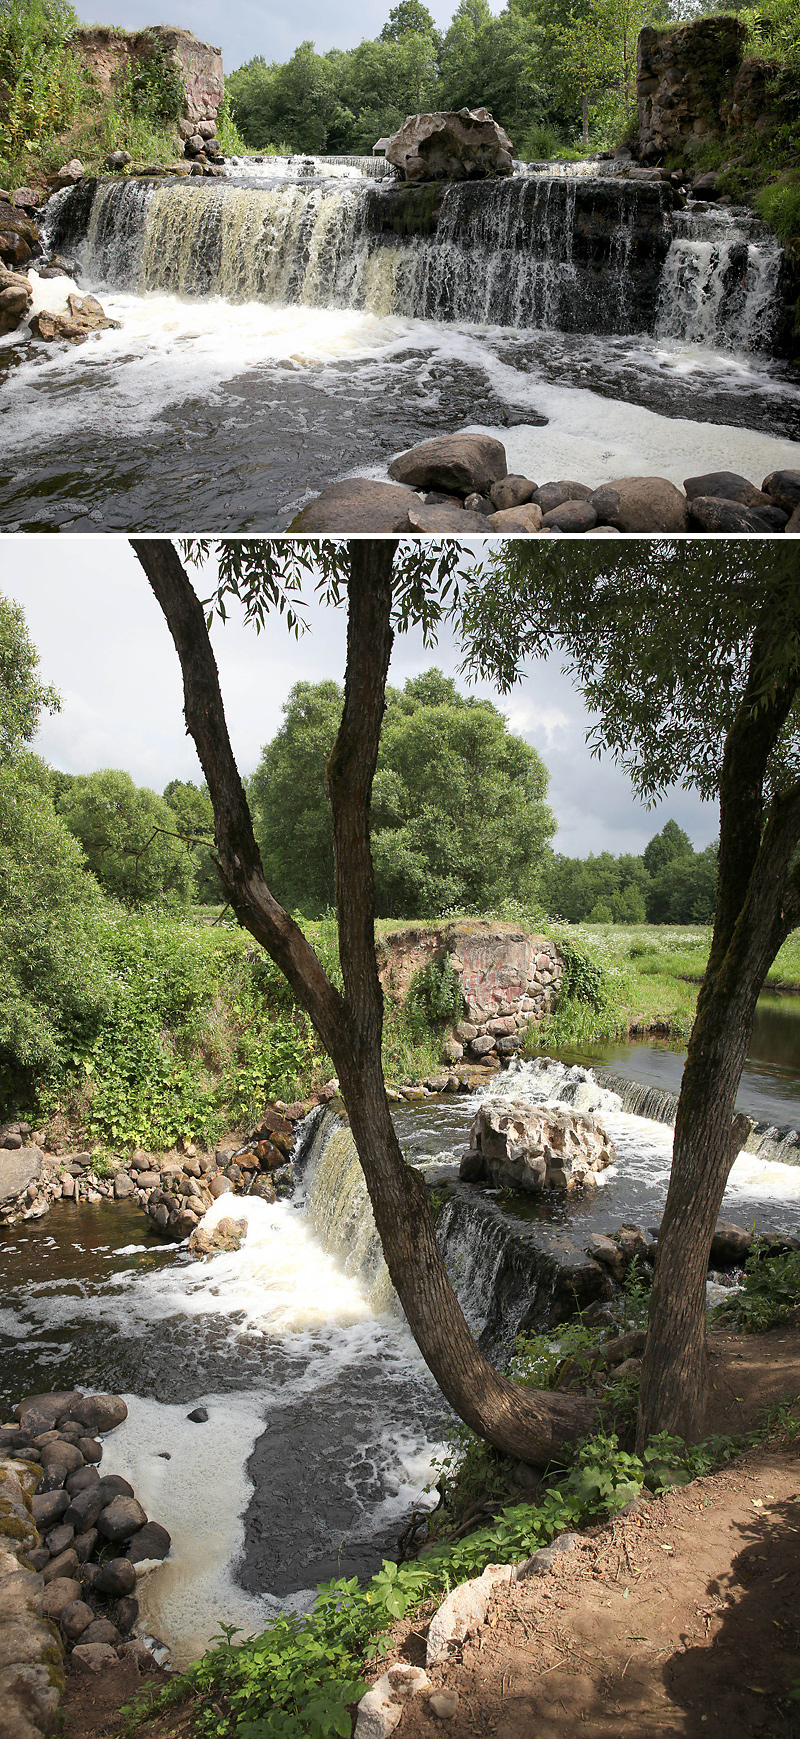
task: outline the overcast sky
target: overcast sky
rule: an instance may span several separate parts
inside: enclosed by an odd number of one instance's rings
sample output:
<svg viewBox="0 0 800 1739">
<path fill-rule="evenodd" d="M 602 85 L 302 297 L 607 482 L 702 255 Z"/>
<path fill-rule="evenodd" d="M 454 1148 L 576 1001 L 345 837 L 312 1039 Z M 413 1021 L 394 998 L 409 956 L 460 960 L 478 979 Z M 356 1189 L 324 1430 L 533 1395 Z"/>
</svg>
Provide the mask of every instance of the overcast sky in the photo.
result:
<svg viewBox="0 0 800 1739">
<path fill-rule="evenodd" d="M 102 22 L 133 30 L 166 22 L 192 31 L 197 37 L 221 49 L 226 74 L 257 55 L 263 55 L 267 62 L 287 60 L 302 41 L 312 39 L 320 53 L 335 47 L 343 49 L 355 46 L 364 38 L 375 38 L 385 23 L 394 0 L 367 0 L 332 11 L 325 0 L 305 0 L 300 8 L 288 0 L 268 0 L 268 4 L 258 4 L 253 0 L 238 0 L 234 6 L 221 0 L 179 0 L 166 20 L 155 11 L 151 0 L 102 0 Z M 437 26 L 446 30 L 456 7 L 457 0 L 425 0 Z M 95 16 L 77 8 L 84 22 L 96 22 Z M 501 0 L 489 0 L 494 12 L 502 10 Z"/>
<path fill-rule="evenodd" d="M 161 613 L 124 538 L 60 538 L 0 538 L 0 590 L 22 603 L 31 635 L 40 653 L 42 676 L 58 688 L 64 702 L 61 713 L 44 719 L 36 748 L 52 765 L 73 774 L 109 767 L 125 768 L 137 782 L 161 791 L 172 778 L 202 779 L 194 748 L 185 731 L 179 665 Z M 686 829 L 698 849 L 717 836 L 717 810 L 680 791 L 651 813 L 634 800 L 628 780 L 609 759 L 592 760 L 584 741 L 589 716 L 556 659 L 534 665 L 513 694 L 501 700 L 488 684 L 472 690 L 493 699 L 506 713 L 513 729 L 539 750 L 551 774 L 549 799 L 560 825 L 555 848 L 575 857 L 603 850 L 638 853 L 671 815 Z M 278 619 L 260 636 L 234 618 L 212 630 L 229 727 L 242 774 L 255 768 L 262 748 L 280 726 L 282 705 L 295 681 L 344 677 L 345 613 L 312 606 L 310 631 L 296 642 Z M 397 639 L 389 680 L 397 684 L 435 663 L 457 679 L 461 653 L 447 632 L 434 653 L 426 652 L 416 634 Z"/>
</svg>

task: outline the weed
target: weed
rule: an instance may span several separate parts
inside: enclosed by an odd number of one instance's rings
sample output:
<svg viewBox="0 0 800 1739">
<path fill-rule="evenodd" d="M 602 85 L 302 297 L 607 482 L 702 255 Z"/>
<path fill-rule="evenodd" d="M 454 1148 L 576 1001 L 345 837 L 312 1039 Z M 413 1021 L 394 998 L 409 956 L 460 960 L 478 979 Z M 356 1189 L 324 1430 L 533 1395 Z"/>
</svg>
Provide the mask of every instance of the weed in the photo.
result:
<svg viewBox="0 0 800 1739">
<path fill-rule="evenodd" d="M 796 1321 L 800 1307 L 800 1250 L 793 1250 L 781 1255 L 768 1256 L 761 1241 L 756 1240 L 745 1264 L 745 1275 L 742 1288 L 716 1308 L 715 1315 L 746 1332 L 760 1333 L 786 1322 Z"/>
</svg>

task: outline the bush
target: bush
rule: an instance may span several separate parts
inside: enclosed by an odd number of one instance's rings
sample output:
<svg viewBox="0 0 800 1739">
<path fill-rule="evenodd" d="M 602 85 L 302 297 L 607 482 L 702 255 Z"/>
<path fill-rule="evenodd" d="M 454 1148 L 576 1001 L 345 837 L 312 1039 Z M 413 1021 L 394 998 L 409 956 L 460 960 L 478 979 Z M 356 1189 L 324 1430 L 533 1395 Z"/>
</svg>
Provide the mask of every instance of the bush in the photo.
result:
<svg viewBox="0 0 800 1739">
<path fill-rule="evenodd" d="M 774 232 L 784 247 L 800 248 L 800 170 L 792 170 L 780 180 L 763 187 L 757 195 L 755 203 L 761 216 Z"/>
<path fill-rule="evenodd" d="M 82 850 L 55 812 L 49 792 L 47 770 L 36 758 L 21 754 L 14 763 L 0 767 L 0 1093 L 7 1104 L 14 1092 L 29 1091 L 35 1074 L 50 1077 L 68 1065 L 74 1053 L 91 1041 L 110 1002 L 110 983 L 96 944 L 103 899 L 92 879 L 86 875 Z"/>
<path fill-rule="evenodd" d="M 0 90 L 3 94 L 0 122 L 0 158 L 8 160 L 29 142 L 52 136 L 70 125 L 80 104 L 89 98 L 90 90 L 83 69 L 68 45 L 79 20 L 68 0 L 2 0 L 0 7 Z"/>
<path fill-rule="evenodd" d="M 787 1322 L 797 1322 L 800 1315 L 800 1250 L 774 1256 L 766 1256 L 763 1244 L 756 1240 L 745 1264 L 745 1275 L 742 1289 L 717 1307 L 717 1313 L 730 1323 L 746 1332 L 760 1333 Z"/>
</svg>

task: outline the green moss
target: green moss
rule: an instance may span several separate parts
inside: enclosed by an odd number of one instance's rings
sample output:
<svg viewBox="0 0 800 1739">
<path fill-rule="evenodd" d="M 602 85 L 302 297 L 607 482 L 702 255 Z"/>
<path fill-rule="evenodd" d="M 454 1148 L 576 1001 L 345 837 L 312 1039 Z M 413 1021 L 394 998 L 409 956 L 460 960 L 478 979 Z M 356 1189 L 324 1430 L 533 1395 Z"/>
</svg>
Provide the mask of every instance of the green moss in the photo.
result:
<svg viewBox="0 0 800 1739">
<path fill-rule="evenodd" d="M 0 1534 L 10 1539 L 22 1542 L 30 1540 L 31 1528 L 13 1515 L 7 1516 L 0 1516 Z"/>
</svg>

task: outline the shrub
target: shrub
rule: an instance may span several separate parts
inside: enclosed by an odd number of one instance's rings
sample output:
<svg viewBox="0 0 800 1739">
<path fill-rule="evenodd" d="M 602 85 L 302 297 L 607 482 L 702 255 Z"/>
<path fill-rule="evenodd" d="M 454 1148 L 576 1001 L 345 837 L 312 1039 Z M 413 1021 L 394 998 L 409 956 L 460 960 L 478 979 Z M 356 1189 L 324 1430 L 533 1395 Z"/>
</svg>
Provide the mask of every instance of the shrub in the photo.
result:
<svg viewBox="0 0 800 1739">
<path fill-rule="evenodd" d="M 760 190 L 755 201 L 759 213 L 785 247 L 800 248 L 800 170 L 791 170 L 777 182 L 771 183 Z"/>
<path fill-rule="evenodd" d="M 756 1240 L 745 1264 L 745 1275 L 742 1289 L 717 1307 L 717 1313 L 727 1321 L 747 1332 L 760 1333 L 786 1322 L 796 1322 L 800 1314 L 800 1250 L 773 1256 L 766 1255 L 763 1244 Z"/>
</svg>

